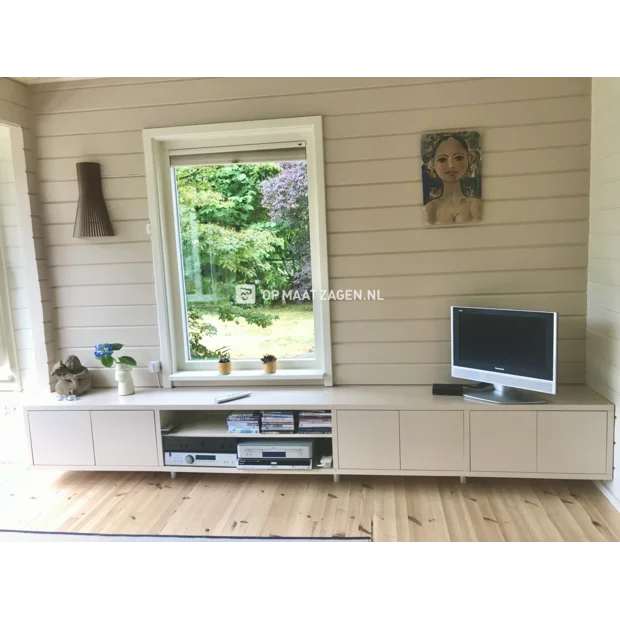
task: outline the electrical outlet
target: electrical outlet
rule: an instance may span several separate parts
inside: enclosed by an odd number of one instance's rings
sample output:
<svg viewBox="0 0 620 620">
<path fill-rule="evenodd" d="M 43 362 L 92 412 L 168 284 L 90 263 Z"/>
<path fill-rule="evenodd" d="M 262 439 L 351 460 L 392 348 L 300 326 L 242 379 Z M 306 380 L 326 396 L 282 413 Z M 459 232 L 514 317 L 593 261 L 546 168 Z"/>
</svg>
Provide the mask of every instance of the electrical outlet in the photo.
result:
<svg viewBox="0 0 620 620">
<path fill-rule="evenodd" d="M 161 372 L 162 368 L 161 362 L 159 361 L 150 361 L 148 365 L 148 368 L 149 372 L 153 373 L 157 373 Z"/>
</svg>

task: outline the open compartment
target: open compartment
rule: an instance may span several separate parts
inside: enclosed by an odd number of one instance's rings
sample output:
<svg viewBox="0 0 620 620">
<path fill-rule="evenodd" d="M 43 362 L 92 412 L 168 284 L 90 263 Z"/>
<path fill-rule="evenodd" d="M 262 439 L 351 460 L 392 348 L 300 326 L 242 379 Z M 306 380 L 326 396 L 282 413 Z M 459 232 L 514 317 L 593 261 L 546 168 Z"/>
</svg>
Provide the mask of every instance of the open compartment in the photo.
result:
<svg viewBox="0 0 620 620">
<path fill-rule="evenodd" d="M 194 469 L 213 471 L 217 468 L 222 470 L 226 468 L 252 472 L 270 471 L 286 473 L 302 473 L 310 469 L 281 469 L 278 465 L 286 464 L 290 454 L 296 447 L 305 446 L 308 441 L 312 444 L 312 455 L 311 460 L 312 470 L 329 471 L 334 467 L 329 457 L 333 456 L 332 433 L 298 433 L 298 411 L 292 411 L 295 415 L 295 433 L 262 433 L 229 432 L 227 421 L 229 413 L 240 412 L 232 408 L 228 410 L 206 411 L 200 410 L 160 410 L 160 423 L 164 466 L 168 467 Z M 256 445 L 256 450 L 249 450 L 256 462 L 246 460 L 241 464 L 237 461 L 238 445 L 241 441 L 247 446 Z M 260 413 L 269 413 L 265 410 L 248 411 L 244 409 L 243 414 Z M 273 463 L 269 464 L 268 459 L 273 459 Z M 261 446 L 266 448 L 261 452 Z"/>
</svg>

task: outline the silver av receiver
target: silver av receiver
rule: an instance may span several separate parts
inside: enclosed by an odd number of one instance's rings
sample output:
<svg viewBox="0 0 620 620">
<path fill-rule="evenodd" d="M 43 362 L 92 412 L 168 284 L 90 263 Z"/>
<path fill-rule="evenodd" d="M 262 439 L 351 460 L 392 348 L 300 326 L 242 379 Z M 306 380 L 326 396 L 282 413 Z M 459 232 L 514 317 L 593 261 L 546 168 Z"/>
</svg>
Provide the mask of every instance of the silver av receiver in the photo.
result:
<svg viewBox="0 0 620 620">
<path fill-rule="evenodd" d="M 237 454 L 233 453 L 212 453 L 180 452 L 164 452 L 164 465 L 181 466 L 208 467 L 237 467 L 238 461 Z"/>
<path fill-rule="evenodd" d="M 170 466 L 207 467 L 237 467 L 236 440 L 231 438 L 221 437 L 202 437 L 193 433 L 190 425 L 186 425 L 173 433 L 162 435 L 162 439 L 164 454 L 164 464 Z"/>
</svg>

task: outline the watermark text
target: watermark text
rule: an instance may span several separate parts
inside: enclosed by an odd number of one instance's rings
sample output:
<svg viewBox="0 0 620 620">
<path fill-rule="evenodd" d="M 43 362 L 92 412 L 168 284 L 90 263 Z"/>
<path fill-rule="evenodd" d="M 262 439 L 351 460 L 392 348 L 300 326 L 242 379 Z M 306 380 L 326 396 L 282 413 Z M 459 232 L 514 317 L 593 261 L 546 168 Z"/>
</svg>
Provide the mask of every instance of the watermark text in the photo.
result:
<svg viewBox="0 0 620 620">
<path fill-rule="evenodd" d="M 301 302 L 318 300 L 325 301 L 385 301 L 379 289 L 338 289 L 334 290 L 330 289 L 318 290 L 314 289 L 306 290 L 288 290 L 266 289 L 259 292 L 263 301 Z M 236 285 L 236 302 L 240 304 L 252 304 L 256 303 L 257 294 L 255 285 L 251 284 Z"/>
</svg>

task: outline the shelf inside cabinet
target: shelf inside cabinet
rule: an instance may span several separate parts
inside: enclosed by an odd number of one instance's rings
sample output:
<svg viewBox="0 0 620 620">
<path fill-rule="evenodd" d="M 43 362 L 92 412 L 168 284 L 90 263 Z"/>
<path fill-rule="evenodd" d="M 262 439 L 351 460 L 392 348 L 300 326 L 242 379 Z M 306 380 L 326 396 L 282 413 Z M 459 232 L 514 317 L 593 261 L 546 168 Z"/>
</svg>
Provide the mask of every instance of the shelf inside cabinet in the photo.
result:
<svg viewBox="0 0 620 620">
<path fill-rule="evenodd" d="M 192 437 L 223 437 L 247 439 L 260 438 L 277 439 L 325 439 L 333 437 L 331 433 L 286 433 L 282 434 L 270 433 L 229 433 L 226 420 L 227 413 L 210 413 L 206 415 L 186 417 L 179 418 L 179 424 L 172 432 L 168 433 L 169 436 Z"/>
</svg>

